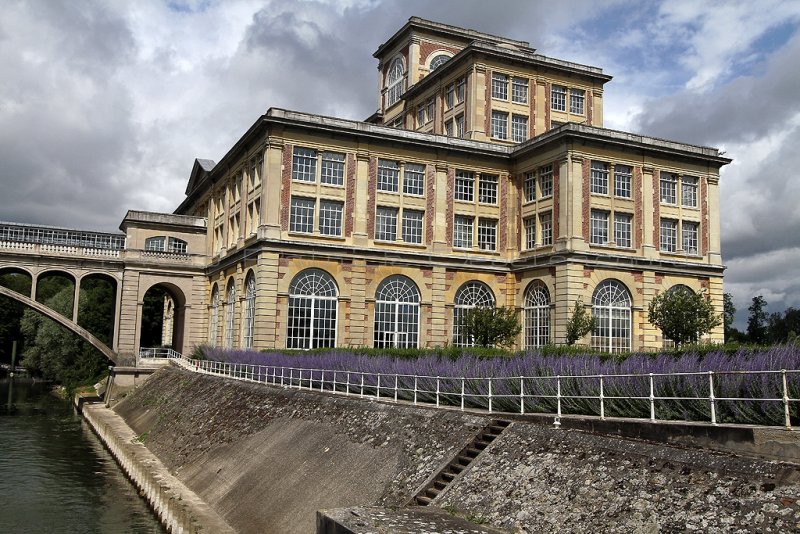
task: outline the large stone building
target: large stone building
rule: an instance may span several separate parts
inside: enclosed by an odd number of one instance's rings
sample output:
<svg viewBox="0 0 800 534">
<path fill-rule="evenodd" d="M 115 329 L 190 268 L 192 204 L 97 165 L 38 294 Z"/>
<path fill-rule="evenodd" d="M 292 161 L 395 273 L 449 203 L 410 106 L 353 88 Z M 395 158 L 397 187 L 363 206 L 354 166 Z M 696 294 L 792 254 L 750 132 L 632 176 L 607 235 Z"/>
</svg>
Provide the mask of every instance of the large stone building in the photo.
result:
<svg viewBox="0 0 800 534">
<path fill-rule="evenodd" d="M 208 327 L 205 342 L 228 347 L 409 346 L 425 347 L 470 343 L 459 331 L 459 316 L 467 307 L 491 303 L 520 309 L 524 327 L 518 343 L 520 349 L 564 341 L 566 324 L 577 299 L 590 306 L 599 325 L 587 343 L 609 351 L 662 347 L 662 334 L 647 321 L 647 305 L 655 295 L 679 285 L 707 293 L 721 312 L 723 267 L 720 254 L 719 168 L 730 162 L 715 149 L 603 129 L 603 85 L 612 79 L 600 69 L 542 56 L 524 42 L 413 18 L 376 50 L 380 85 L 379 108 L 365 123 L 278 109 L 267 110 L 218 163 L 196 160 L 179 214 L 207 218 Z M 720 327 L 709 335 L 712 341 L 723 340 Z"/>
</svg>

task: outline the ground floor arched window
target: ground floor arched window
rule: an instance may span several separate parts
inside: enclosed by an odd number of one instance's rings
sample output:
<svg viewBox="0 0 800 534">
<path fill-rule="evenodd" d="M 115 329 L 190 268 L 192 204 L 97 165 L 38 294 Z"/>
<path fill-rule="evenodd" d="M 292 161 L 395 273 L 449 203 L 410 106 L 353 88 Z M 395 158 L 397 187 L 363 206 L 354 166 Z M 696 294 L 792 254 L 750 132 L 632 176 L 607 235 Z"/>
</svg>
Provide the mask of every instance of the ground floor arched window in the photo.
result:
<svg viewBox="0 0 800 534">
<path fill-rule="evenodd" d="M 453 344 L 456 346 L 474 346 L 474 341 L 468 333 L 464 332 L 462 323 L 467 312 L 471 309 L 477 307 L 494 307 L 495 303 L 495 299 L 491 290 L 486 284 L 476 281 L 472 281 L 462 285 L 456 293 L 454 300 L 453 327 Z"/>
<path fill-rule="evenodd" d="M 289 307 L 287 333 L 287 348 L 304 349 L 327 347 L 334 347 L 336 343 L 338 300 L 338 291 L 334 279 L 325 271 L 318 269 L 307 269 L 298 274 L 292 281 L 289 290 Z"/>
<path fill-rule="evenodd" d="M 209 345 L 213 347 L 217 345 L 217 335 L 219 324 L 220 295 L 218 286 L 214 284 L 211 295 L 211 303 L 209 323 Z"/>
<path fill-rule="evenodd" d="M 671 287 L 667 290 L 667 294 L 671 295 L 678 292 L 685 293 L 690 295 L 694 295 L 694 291 L 689 287 L 682 284 L 678 284 Z M 662 347 L 668 349 L 677 347 L 675 341 L 667 337 L 662 336 Z"/>
<path fill-rule="evenodd" d="M 377 287 L 375 299 L 374 326 L 374 348 L 394 347 L 401 348 L 414 348 L 418 346 L 419 340 L 419 333 L 420 293 L 413 281 L 404 276 L 396 275 L 387 278 Z"/>
<path fill-rule="evenodd" d="M 228 284 L 227 290 L 226 305 L 225 341 L 225 348 L 233 348 L 234 342 L 234 329 L 235 315 L 236 291 L 234 281 L 232 278 Z"/>
<path fill-rule="evenodd" d="M 598 285 L 594 293 L 592 301 L 592 314 L 596 321 L 595 329 L 592 335 L 592 347 L 602 351 L 615 353 L 631 351 L 631 312 L 632 300 L 628 289 L 621 283 L 615 280 L 605 280 Z"/>
<path fill-rule="evenodd" d="M 535 281 L 530 284 L 526 290 L 524 300 L 524 326 L 525 348 L 531 348 L 542 347 L 550 342 L 550 296 L 546 286 L 541 282 Z"/>
<path fill-rule="evenodd" d="M 245 296 L 243 312 L 242 348 L 249 349 L 253 347 L 253 339 L 255 316 L 256 287 L 255 282 L 255 276 L 251 270 L 246 278 L 245 283 Z"/>
</svg>

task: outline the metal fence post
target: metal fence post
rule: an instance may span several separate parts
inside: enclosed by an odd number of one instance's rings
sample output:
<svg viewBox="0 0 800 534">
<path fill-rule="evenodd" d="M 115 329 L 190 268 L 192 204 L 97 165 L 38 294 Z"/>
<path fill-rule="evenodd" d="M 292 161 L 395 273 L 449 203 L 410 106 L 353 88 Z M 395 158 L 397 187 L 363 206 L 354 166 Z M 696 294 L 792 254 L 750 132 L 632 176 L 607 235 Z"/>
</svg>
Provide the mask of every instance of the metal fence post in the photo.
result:
<svg viewBox="0 0 800 534">
<path fill-rule="evenodd" d="M 362 371 L 361 375 L 360 386 L 360 398 L 363 398 L 364 394 L 364 374 Z"/>
<path fill-rule="evenodd" d="M 323 391 L 324 389 L 325 371 L 323 370 L 321 370 L 320 383 L 320 391 Z"/>
<path fill-rule="evenodd" d="M 600 389 L 599 393 L 600 407 L 600 418 L 605 420 L 604 399 L 604 381 L 602 375 L 600 375 L 599 380 L 599 385 Z"/>
<path fill-rule="evenodd" d="M 376 398 L 379 399 L 380 399 L 380 382 L 381 376 L 379 373 L 377 376 L 377 383 Z"/>
<path fill-rule="evenodd" d="M 557 375 L 557 418 L 560 422 L 561 415 L 562 417 L 561 395 L 561 388 L 560 375 Z"/>
<path fill-rule="evenodd" d="M 414 397 L 413 402 L 415 406 L 417 403 L 418 380 L 418 378 L 415 374 L 414 379 Z"/>
<path fill-rule="evenodd" d="M 347 374 L 346 383 L 346 396 L 349 396 L 350 392 L 349 390 L 350 382 L 350 373 L 348 370 Z"/>
<path fill-rule="evenodd" d="M 714 393 L 714 388 L 713 371 L 708 371 L 709 381 L 709 396 L 711 412 L 711 422 L 713 425 L 717 425 L 716 414 L 716 401 Z"/>
<path fill-rule="evenodd" d="M 655 421 L 655 415 L 654 392 L 654 382 L 653 373 L 649 373 L 649 383 L 650 393 L 649 397 L 650 409 L 650 417 L 651 421 Z"/>
<path fill-rule="evenodd" d="M 396 403 L 398 400 L 398 376 L 399 375 L 395 374 L 394 389 L 394 402 Z"/>
<path fill-rule="evenodd" d="M 441 377 L 437 376 L 436 381 L 436 407 L 438 408 L 440 405 L 440 396 L 439 398 L 440 392 L 440 378 Z"/>
<path fill-rule="evenodd" d="M 488 379 L 488 413 L 492 413 L 492 379 L 490 376 Z"/>
<path fill-rule="evenodd" d="M 524 377 L 520 375 L 520 413 L 523 414 L 525 413 L 524 404 Z"/>
<path fill-rule="evenodd" d="M 787 430 L 791 430 L 791 425 L 790 412 L 788 390 L 788 385 L 786 373 L 785 369 L 781 369 L 782 380 L 783 400 L 784 408 L 785 422 L 785 426 Z"/>
<path fill-rule="evenodd" d="M 461 380 L 461 410 L 463 411 L 465 407 L 465 377 L 462 377 Z"/>
</svg>

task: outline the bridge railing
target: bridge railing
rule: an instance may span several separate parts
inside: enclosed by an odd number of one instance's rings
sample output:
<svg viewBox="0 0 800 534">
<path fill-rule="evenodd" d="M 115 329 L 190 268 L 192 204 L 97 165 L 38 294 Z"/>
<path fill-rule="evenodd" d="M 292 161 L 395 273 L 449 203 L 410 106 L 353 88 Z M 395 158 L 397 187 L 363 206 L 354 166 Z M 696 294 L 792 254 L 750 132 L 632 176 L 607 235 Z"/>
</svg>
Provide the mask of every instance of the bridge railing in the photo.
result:
<svg viewBox="0 0 800 534">
<path fill-rule="evenodd" d="M 156 348 L 140 348 L 139 353 L 139 359 L 145 359 L 149 358 L 154 359 L 158 358 L 163 359 L 179 359 L 183 358 L 182 354 L 170 348 L 162 347 Z"/>
<path fill-rule="evenodd" d="M 720 407 L 724 405 L 727 412 L 749 412 L 754 404 L 772 410 L 774 419 L 780 419 L 788 430 L 792 428 L 791 413 L 800 398 L 790 396 L 790 381 L 796 386 L 800 377 L 800 370 L 699 372 L 602 375 L 491 377 L 455 377 L 397 374 L 231 363 L 207 360 L 196 360 L 183 357 L 184 362 L 197 372 L 290 388 L 324 391 L 343 395 L 433 405 L 486 410 L 490 412 L 551 414 L 555 416 L 555 424 L 560 424 L 560 418 L 567 413 L 596 415 L 605 420 L 609 412 L 624 412 L 627 407 L 639 412 L 649 412 L 649 421 L 677 419 L 675 413 L 694 414 L 693 421 L 705 417 L 714 426 L 720 422 Z M 723 391 L 743 391 L 739 386 L 743 380 L 758 381 L 758 387 L 749 391 L 766 391 L 768 396 L 726 396 Z M 675 391 L 694 391 L 693 395 L 678 395 Z M 617 417 L 642 418 L 634 415 L 613 415 Z M 684 382 L 684 388 L 677 388 L 677 382 Z M 634 390 L 642 394 L 625 393 Z"/>
</svg>

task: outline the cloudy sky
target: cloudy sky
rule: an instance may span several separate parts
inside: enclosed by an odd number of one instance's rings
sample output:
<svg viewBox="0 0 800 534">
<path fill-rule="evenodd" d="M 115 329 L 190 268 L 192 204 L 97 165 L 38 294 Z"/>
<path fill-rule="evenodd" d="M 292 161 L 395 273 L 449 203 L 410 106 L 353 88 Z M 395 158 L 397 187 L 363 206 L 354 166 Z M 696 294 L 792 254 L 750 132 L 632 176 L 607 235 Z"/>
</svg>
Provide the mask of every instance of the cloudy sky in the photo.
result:
<svg viewBox="0 0 800 534">
<path fill-rule="evenodd" d="M 377 74 L 373 51 L 412 15 L 528 41 L 544 55 L 599 66 L 614 77 L 604 93 L 606 127 L 722 148 L 735 162 L 722 170 L 722 232 L 727 291 L 733 292 L 741 326 L 751 296 L 763 294 L 773 311 L 800 303 L 800 144 L 800 0 L 697 1 L 693 0 L 643 1 L 363 0 L 293 1 L 285 0 L 197 1 L 4 0 L 0 28 L 0 220 L 115 231 L 127 208 L 170 212 L 180 203 L 195 156 L 217 160 L 269 106 L 362 120 L 377 108 Z"/>
</svg>

